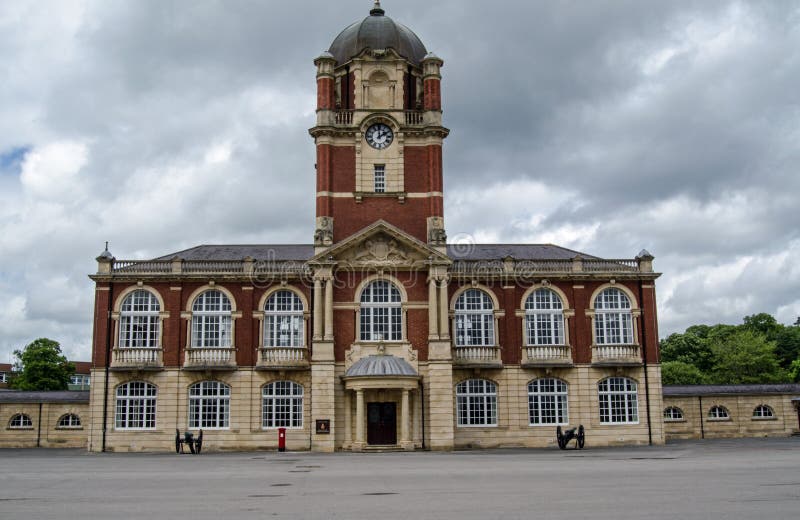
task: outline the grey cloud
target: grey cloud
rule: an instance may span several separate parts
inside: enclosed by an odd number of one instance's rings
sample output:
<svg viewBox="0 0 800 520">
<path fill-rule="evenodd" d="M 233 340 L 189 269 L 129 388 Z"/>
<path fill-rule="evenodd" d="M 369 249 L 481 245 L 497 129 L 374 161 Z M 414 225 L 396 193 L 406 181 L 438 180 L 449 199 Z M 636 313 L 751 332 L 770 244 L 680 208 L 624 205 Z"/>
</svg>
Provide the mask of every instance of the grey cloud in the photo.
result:
<svg viewBox="0 0 800 520">
<path fill-rule="evenodd" d="M 450 232 L 478 233 L 505 241 L 546 239 L 606 256 L 629 257 L 645 246 L 658 257 L 662 333 L 677 330 L 697 321 L 739 321 L 739 314 L 793 307 L 800 285 L 788 259 L 779 263 L 782 247 L 796 249 L 798 212 L 792 196 L 799 188 L 798 165 L 800 14 L 794 2 L 536 2 L 468 3 L 461 1 L 383 0 L 388 14 L 417 32 L 428 48 L 445 59 L 443 91 L 446 123 L 453 131 L 445 146 L 446 215 Z M 201 243 L 309 242 L 313 228 L 314 148 L 306 129 L 314 124 L 314 57 L 327 48 L 340 29 L 366 15 L 372 2 L 361 0 L 291 2 L 235 1 L 155 1 L 123 2 L 64 0 L 43 13 L 37 2 L 14 2 L 0 10 L 0 157 L 19 146 L 38 150 L 54 142 L 85 142 L 89 159 L 71 196 L 45 201 L 24 190 L 17 168 L 0 168 L 0 293 L 7 318 L 0 317 L 0 356 L 41 334 L 57 337 L 74 355 L 89 356 L 93 287 L 86 276 L 106 239 L 118 257 L 154 257 Z M 708 281 L 709 273 L 725 268 L 731 277 Z M 747 299 L 730 285 L 750 286 Z M 660 50 L 676 49 L 659 64 Z M 228 160 L 213 161 L 215 146 Z M 476 192 L 499 198 L 475 201 Z"/>
</svg>

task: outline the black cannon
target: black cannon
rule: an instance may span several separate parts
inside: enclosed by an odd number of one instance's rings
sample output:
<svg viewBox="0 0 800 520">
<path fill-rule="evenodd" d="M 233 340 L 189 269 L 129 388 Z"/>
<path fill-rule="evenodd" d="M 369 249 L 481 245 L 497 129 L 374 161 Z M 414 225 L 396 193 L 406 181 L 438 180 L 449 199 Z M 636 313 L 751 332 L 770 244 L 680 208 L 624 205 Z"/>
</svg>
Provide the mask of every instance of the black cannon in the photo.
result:
<svg viewBox="0 0 800 520">
<path fill-rule="evenodd" d="M 197 439 L 194 438 L 194 434 L 188 431 L 181 437 L 180 431 L 176 429 L 175 443 L 176 453 L 184 453 L 184 446 L 188 444 L 191 454 L 200 454 L 202 448 L 203 436 L 203 431 L 200 429 Z"/>
<path fill-rule="evenodd" d="M 561 426 L 558 426 L 556 431 L 557 437 L 557 442 L 560 449 L 565 450 L 570 441 L 575 440 L 575 449 L 583 449 L 585 442 L 585 431 L 583 425 L 579 425 L 577 428 L 573 428 L 562 432 Z"/>
</svg>

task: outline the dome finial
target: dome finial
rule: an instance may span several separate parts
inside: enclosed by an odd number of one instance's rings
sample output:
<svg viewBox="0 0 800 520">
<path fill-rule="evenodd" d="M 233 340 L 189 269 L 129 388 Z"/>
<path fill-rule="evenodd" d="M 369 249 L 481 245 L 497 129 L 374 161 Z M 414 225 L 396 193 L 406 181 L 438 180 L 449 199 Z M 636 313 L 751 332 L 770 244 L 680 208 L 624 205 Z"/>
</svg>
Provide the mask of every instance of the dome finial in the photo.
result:
<svg viewBox="0 0 800 520">
<path fill-rule="evenodd" d="M 386 13 L 385 12 L 382 8 L 380 2 L 380 0 L 375 0 L 373 9 L 370 11 L 370 15 L 375 16 L 382 16 Z"/>
</svg>

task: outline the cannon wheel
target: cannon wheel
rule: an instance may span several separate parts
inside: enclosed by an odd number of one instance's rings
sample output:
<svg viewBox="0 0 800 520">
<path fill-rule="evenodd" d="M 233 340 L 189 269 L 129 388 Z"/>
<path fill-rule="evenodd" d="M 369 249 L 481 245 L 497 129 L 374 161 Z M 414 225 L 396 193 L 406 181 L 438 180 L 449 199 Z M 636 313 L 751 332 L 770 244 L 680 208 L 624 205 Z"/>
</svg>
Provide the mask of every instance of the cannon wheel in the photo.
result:
<svg viewBox="0 0 800 520">
<path fill-rule="evenodd" d="M 566 446 L 565 447 L 564 437 L 561 426 L 559 425 L 556 432 L 557 440 L 558 447 L 562 450 L 564 450 Z"/>
<path fill-rule="evenodd" d="M 196 454 L 200 454 L 202 447 L 203 437 L 203 433 L 200 429 L 199 434 L 199 435 L 196 441 L 195 442 L 195 452 Z"/>
<path fill-rule="evenodd" d="M 181 445 L 180 434 L 178 430 L 176 429 L 175 443 L 176 453 L 176 454 L 180 454 L 181 450 Z"/>
<path fill-rule="evenodd" d="M 585 431 L 583 425 L 580 425 L 578 430 L 577 441 L 577 448 L 579 449 L 583 449 L 585 444 Z"/>
</svg>

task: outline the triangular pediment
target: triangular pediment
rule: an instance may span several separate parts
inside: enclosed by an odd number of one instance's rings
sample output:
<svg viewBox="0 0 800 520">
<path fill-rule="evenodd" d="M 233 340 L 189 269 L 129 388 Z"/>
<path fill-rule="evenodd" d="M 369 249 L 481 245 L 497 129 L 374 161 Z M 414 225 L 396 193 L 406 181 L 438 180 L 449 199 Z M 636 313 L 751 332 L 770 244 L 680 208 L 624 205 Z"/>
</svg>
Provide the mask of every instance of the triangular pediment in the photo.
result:
<svg viewBox="0 0 800 520">
<path fill-rule="evenodd" d="M 452 263 L 447 256 L 396 227 L 382 220 L 380 220 L 343 240 L 312 258 L 309 263 L 323 263 L 335 261 L 339 267 L 369 268 L 374 267 L 412 268 L 424 265 L 447 265 Z"/>
</svg>

